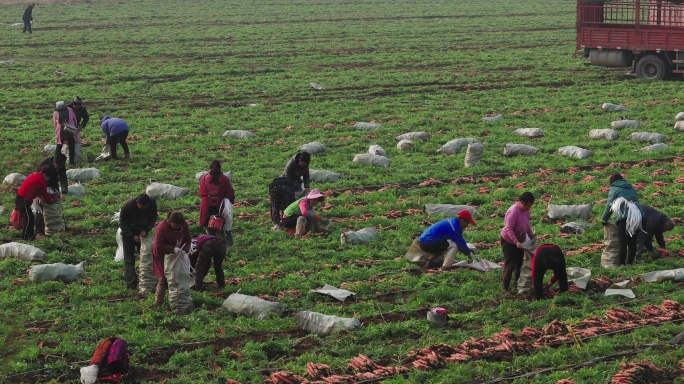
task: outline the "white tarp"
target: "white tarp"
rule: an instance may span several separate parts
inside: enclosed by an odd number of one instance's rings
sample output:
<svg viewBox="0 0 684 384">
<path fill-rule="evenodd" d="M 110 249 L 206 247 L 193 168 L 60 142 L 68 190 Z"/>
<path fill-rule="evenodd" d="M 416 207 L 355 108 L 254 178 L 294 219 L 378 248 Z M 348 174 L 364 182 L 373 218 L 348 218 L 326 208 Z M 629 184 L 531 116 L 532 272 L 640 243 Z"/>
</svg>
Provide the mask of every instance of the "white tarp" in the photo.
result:
<svg viewBox="0 0 684 384">
<path fill-rule="evenodd" d="M 601 107 L 602 110 L 608 112 L 627 112 L 628 108 L 624 106 L 610 103 L 603 103 Z"/>
<path fill-rule="evenodd" d="M 539 128 L 519 128 L 512 132 L 516 134 L 528 137 L 536 138 L 537 137 L 541 137 L 545 136 L 545 135 L 544 131 Z"/>
<path fill-rule="evenodd" d="M 679 269 L 667 270 L 662 270 L 645 273 L 639 275 L 642 281 L 646 283 L 660 282 L 667 281 L 673 281 L 677 282 L 684 281 L 684 268 L 677 268 Z"/>
<path fill-rule="evenodd" d="M 315 312 L 305 311 L 300 311 L 295 314 L 296 321 L 300 328 L 310 333 L 316 334 L 322 337 L 341 331 L 347 330 L 349 331 L 361 328 L 361 324 L 359 320 L 354 318 L 343 318 L 332 315 L 327 315 Z"/>
<path fill-rule="evenodd" d="M 640 122 L 636 120 L 619 120 L 611 122 L 611 126 L 612 128 L 617 130 L 622 129 L 638 129 L 640 126 Z"/>
<path fill-rule="evenodd" d="M 338 182 L 341 178 L 343 174 L 333 172 L 328 170 L 318 170 L 309 168 L 310 181 L 317 183 Z"/>
<path fill-rule="evenodd" d="M 593 139 L 600 139 L 615 140 L 619 138 L 619 133 L 616 131 L 612 129 L 593 129 L 589 131 L 589 137 Z"/>
<path fill-rule="evenodd" d="M 529 155 L 527 156 L 535 155 L 539 151 L 536 147 L 528 145 L 522 144 L 507 143 L 504 147 L 503 154 L 505 156 Z"/>
<path fill-rule="evenodd" d="M 227 137 L 233 139 L 247 139 L 256 137 L 256 134 L 246 130 L 228 130 L 223 133 L 222 137 Z"/>
<path fill-rule="evenodd" d="M 353 126 L 359 130 L 370 131 L 374 131 L 378 130 L 382 128 L 382 125 L 378 123 L 358 122 L 354 124 L 355 125 Z"/>
<path fill-rule="evenodd" d="M 167 184 L 153 182 L 147 186 L 146 190 L 146 194 L 155 199 L 162 198 L 173 200 L 180 198 L 189 194 L 189 189 L 175 186 Z"/>
<path fill-rule="evenodd" d="M 370 145 L 368 151 L 369 154 L 377 155 L 387 157 L 387 153 L 386 152 L 380 145 L 377 145 L 373 144 L 375 145 Z"/>
<path fill-rule="evenodd" d="M 406 150 L 410 149 L 414 147 L 414 145 L 412 141 L 408 139 L 403 139 L 397 143 L 397 148 L 401 150 Z"/>
<path fill-rule="evenodd" d="M 573 283 L 581 289 L 586 289 L 587 284 L 591 276 L 591 272 L 589 269 L 577 267 L 570 267 L 566 268 L 568 280 L 569 283 Z"/>
<path fill-rule="evenodd" d="M 419 139 L 425 141 L 429 140 L 430 136 L 427 132 L 421 132 L 423 131 L 419 132 L 410 132 L 399 135 L 394 138 L 398 141 L 400 141 L 406 139 L 411 140 L 415 140 Z"/>
<path fill-rule="evenodd" d="M 345 301 L 348 297 L 356 295 L 356 293 L 343 289 L 338 288 L 328 284 L 324 284 L 324 286 L 318 289 L 313 289 L 308 292 L 313 293 L 317 293 L 325 295 L 330 296 L 340 301 Z"/>
<path fill-rule="evenodd" d="M 442 204 L 425 204 L 424 209 L 425 214 L 430 215 L 456 217 L 461 210 L 467 210 L 473 215 L 481 216 L 479 212 L 475 207 L 464 205 Z"/>
<path fill-rule="evenodd" d="M 310 154 L 314 154 L 321 153 L 327 151 L 327 147 L 323 144 L 319 142 L 310 142 L 299 147 L 298 150 L 301 151 L 306 152 Z"/>
<path fill-rule="evenodd" d="M 624 280 L 624 281 L 612 284 L 605 292 L 605 296 L 620 295 L 629 298 L 634 298 L 636 297 L 634 293 L 631 288 L 635 287 L 634 286 L 634 282 L 631 280 Z"/>
<path fill-rule="evenodd" d="M 31 261 L 40 261 L 44 260 L 47 256 L 47 254 L 38 248 L 27 244 L 19 243 L 15 242 L 11 242 L 0 245 L 0 258 L 17 258 L 22 260 Z"/>
<path fill-rule="evenodd" d="M 238 292 L 232 294 L 223 302 L 222 307 L 232 313 L 255 318 L 261 320 L 267 319 L 272 315 L 278 315 L 284 307 L 285 304 L 264 300 L 254 296 L 243 295 Z"/>
<path fill-rule="evenodd" d="M 377 233 L 374 227 L 367 227 L 357 231 L 351 231 L 342 233 L 340 238 L 341 244 L 355 245 L 364 244 L 377 239 Z"/>
<path fill-rule="evenodd" d="M 460 152 L 461 148 L 466 147 L 470 144 L 475 143 L 482 143 L 478 139 L 472 138 L 460 138 L 458 139 L 450 140 L 439 148 L 435 153 L 448 155 L 455 154 Z"/>
<path fill-rule="evenodd" d="M 95 168 L 77 168 L 73 169 L 69 169 L 66 171 L 67 179 L 73 181 L 82 182 L 86 182 L 98 178 L 102 177 L 102 176 L 99 170 Z"/>
<path fill-rule="evenodd" d="M 580 147 L 574 146 L 565 146 L 558 149 L 558 154 L 562 156 L 573 157 L 580 159 L 586 159 L 592 156 L 593 152 L 589 150 Z"/>
<path fill-rule="evenodd" d="M 644 143 L 656 144 L 665 142 L 666 136 L 662 134 L 650 132 L 632 132 L 627 138 L 627 140 L 631 140 Z"/>
<path fill-rule="evenodd" d="M 366 164 L 371 165 L 378 166 L 386 168 L 391 165 L 391 160 L 386 157 L 377 155 L 370 154 L 359 154 L 355 155 L 352 161 L 358 163 Z"/>
<path fill-rule="evenodd" d="M 71 283 L 84 276 L 84 267 L 86 262 L 82 261 L 81 263 L 74 265 L 60 263 L 36 265 L 31 267 L 28 272 L 29 279 L 37 283 L 48 281 L 60 281 L 66 283 Z"/>
</svg>

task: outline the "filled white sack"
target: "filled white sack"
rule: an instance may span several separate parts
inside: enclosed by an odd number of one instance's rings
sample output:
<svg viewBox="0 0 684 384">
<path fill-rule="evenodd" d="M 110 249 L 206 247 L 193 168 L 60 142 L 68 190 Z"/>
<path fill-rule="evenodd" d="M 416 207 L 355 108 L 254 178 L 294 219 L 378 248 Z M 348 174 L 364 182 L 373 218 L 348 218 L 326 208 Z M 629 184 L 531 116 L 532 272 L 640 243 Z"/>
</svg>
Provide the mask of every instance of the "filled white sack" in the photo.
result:
<svg viewBox="0 0 684 384">
<path fill-rule="evenodd" d="M 84 367 L 80 368 L 80 384 L 95 384 L 98 378 L 99 369 L 99 365 L 91 365 Z"/>
<path fill-rule="evenodd" d="M 660 282 L 667 281 L 673 281 L 677 282 L 684 281 L 684 268 L 677 268 L 679 269 L 667 270 L 662 270 L 645 273 L 639 275 L 642 281 L 646 283 Z"/>
<path fill-rule="evenodd" d="M 684 121 L 684 112 L 679 112 L 675 117 L 675 121 Z"/>
<path fill-rule="evenodd" d="M 388 168 L 391 164 L 391 160 L 386 157 L 377 155 L 369 154 L 358 154 L 354 156 L 352 161 L 358 163 L 366 164 L 383 167 Z"/>
<path fill-rule="evenodd" d="M 116 234 L 116 238 L 117 248 L 115 254 L 114 261 L 117 262 L 123 262 L 124 260 L 123 243 L 122 232 L 121 228 L 118 228 Z"/>
<path fill-rule="evenodd" d="M 354 318 L 343 318 L 331 315 L 325 315 L 320 313 L 307 311 L 300 311 L 295 314 L 296 321 L 300 328 L 310 333 L 316 334 L 322 337 L 341 331 L 347 330 L 349 331 L 361 328 L 361 324 L 360 321 Z"/>
<path fill-rule="evenodd" d="M 191 311 L 193 306 L 190 289 L 194 284 L 194 279 L 189 258 L 187 253 L 181 250 L 180 252 L 164 255 L 164 274 L 168 282 L 168 296 L 170 307 L 173 311 L 187 312 Z"/>
<path fill-rule="evenodd" d="M 504 156 L 530 155 L 534 155 L 538 152 L 538 148 L 528 145 L 522 144 L 518 144 L 508 143 L 504 146 L 504 150 L 503 152 Z"/>
<path fill-rule="evenodd" d="M 580 147 L 574 146 L 565 146 L 558 149 L 558 154 L 562 156 L 573 157 L 580 159 L 585 159 L 591 157 L 593 153 L 592 151 Z"/>
<path fill-rule="evenodd" d="M 674 128 L 675 130 L 680 132 L 684 131 L 684 121 L 677 121 L 674 126 Z"/>
<path fill-rule="evenodd" d="M 45 234 L 49 236 L 54 234 L 58 232 L 62 232 L 66 230 L 66 224 L 63 211 L 62 200 L 51 203 L 44 203 L 42 206 L 43 210 Z"/>
<path fill-rule="evenodd" d="M 611 126 L 612 128 L 617 130 L 622 129 L 638 129 L 640 126 L 640 122 L 636 120 L 619 120 L 611 122 Z"/>
<path fill-rule="evenodd" d="M 430 136 L 427 132 L 421 132 L 423 131 L 419 132 L 410 132 L 399 135 L 394 138 L 398 141 L 400 141 L 405 139 L 410 140 L 417 140 L 419 139 L 425 141 L 429 140 Z"/>
<path fill-rule="evenodd" d="M 569 267 L 571 268 L 566 268 L 568 280 L 569 283 L 573 283 L 581 289 L 586 289 L 587 284 L 591 276 L 591 272 L 589 269 L 577 267 Z"/>
<path fill-rule="evenodd" d="M 401 150 L 406 150 L 410 149 L 414 147 L 414 143 L 411 140 L 407 139 L 403 139 L 397 143 L 397 148 Z"/>
<path fill-rule="evenodd" d="M 27 177 L 23 175 L 18 173 L 9 173 L 4 179 L 2 183 L 3 187 L 4 186 L 20 187 L 23 182 L 26 178 Z"/>
<path fill-rule="evenodd" d="M 364 244 L 377 239 L 377 233 L 374 227 L 367 227 L 357 231 L 351 231 L 342 233 L 340 238 L 341 244 L 355 245 Z"/>
<path fill-rule="evenodd" d="M 262 320 L 269 318 L 272 315 L 279 315 L 285 304 L 264 300 L 257 297 L 245 295 L 238 293 L 233 293 L 223 302 L 222 307 L 232 313 Z"/>
<path fill-rule="evenodd" d="M 343 174 L 333 172 L 328 170 L 318 170 L 309 168 L 310 181 L 313 182 L 319 183 L 334 182 L 338 182 L 341 178 Z"/>
<path fill-rule="evenodd" d="M 474 166 L 480 163 L 483 155 L 484 147 L 481 143 L 472 143 L 468 145 L 464 161 L 464 166 L 467 168 Z"/>
<path fill-rule="evenodd" d="M 310 154 L 314 154 L 321 153 L 327 151 L 327 147 L 323 144 L 319 142 L 310 142 L 299 147 L 298 150 L 301 151 L 306 152 Z"/>
<path fill-rule="evenodd" d="M 369 154 L 377 155 L 381 156 L 388 157 L 386 151 L 379 145 L 370 145 L 368 151 Z"/>
<path fill-rule="evenodd" d="M 537 137 L 541 137 L 545 136 L 545 133 L 539 128 L 519 128 L 512 132 L 516 134 L 528 137 L 536 138 Z"/>
<path fill-rule="evenodd" d="M 550 219 L 555 220 L 559 220 L 565 218 L 578 218 L 588 220 L 590 217 L 592 208 L 592 204 L 572 205 L 564 205 L 548 204 L 547 209 L 547 214 Z"/>
<path fill-rule="evenodd" d="M 31 267 L 28 272 L 29 279 L 37 283 L 48 281 L 60 281 L 66 283 L 71 283 L 84 276 L 84 267 L 86 262 L 82 261 L 81 263 L 74 265 L 60 263 L 36 265 Z"/>
<path fill-rule="evenodd" d="M 68 186 L 68 190 L 67 195 L 81 197 L 86 195 L 86 190 L 84 186 L 77 182 L 77 183 Z"/>
<path fill-rule="evenodd" d="M 48 144 L 44 146 L 43 151 L 46 153 L 52 154 L 54 153 L 56 149 L 56 145 L 52 144 Z"/>
<path fill-rule="evenodd" d="M 11 242 L 0 245 L 0 258 L 17 258 L 22 260 L 31 261 L 40 261 L 44 260 L 47 256 L 47 254 L 38 248 L 30 245 L 16 242 Z"/>
<path fill-rule="evenodd" d="M 159 183 L 153 182 L 147 186 L 146 190 L 146 194 L 155 199 L 162 198 L 173 200 L 180 198 L 189 194 L 189 189 L 175 186 L 168 184 Z"/>
<path fill-rule="evenodd" d="M 628 108 L 624 106 L 610 103 L 603 103 L 601 107 L 602 110 L 608 112 L 627 112 Z"/>
<path fill-rule="evenodd" d="M 492 116 L 486 116 L 481 118 L 480 121 L 483 122 L 494 122 L 503 120 L 503 115 L 499 114 L 500 115 Z"/>
<path fill-rule="evenodd" d="M 593 139 L 600 139 L 615 140 L 619 138 L 619 136 L 618 132 L 612 129 L 593 129 L 589 131 L 589 137 Z"/>
<path fill-rule="evenodd" d="M 611 269 L 619 267 L 619 233 L 616 224 L 612 222 L 608 222 L 604 227 L 604 243 L 605 247 L 602 253 L 601 260 L 601 264 L 602 268 Z"/>
<path fill-rule="evenodd" d="M 666 138 L 665 135 L 657 133 L 649 132 L 635 132 L 630 134 L 627 138 L 627 140 L 631 140 L 644 143 L 656 144 L 665 142 Z"/>
<path fill-rule="evenodd" d="M 649 152 L 654 152 L 662 150 L 666 150 L 669 149 L 669 146 L 663 143 L 657 143 L 659 144 L 655 144 L 645 147 L 641 148 L 639 151 L 644 153 Z"/>
<path fill-rule="evenodd" d="M 378 123 L 358 122 L 354 124 L 354 127 L 360 130 L 370 131 L 374 131 L 378 130 L 382 128 L 382 125 Z"/>
<path fill-rule="evenodd" d="M 202 171 L 196 173 L 194 178 L 195 182 L 200 182 L 203 176 L 209 173 L 208 171 Z M 226 171 L 228 172 L 223 172 L 223 176 L 224 174 L 231 182 L 233 181 L 232 176 L 232 171 Z"/>
<path fill-rule="evenodd" d="M 317 293 L 325 295 L 330 296 L 340 301 L 345 301 L 348 297 L 356 295 L 356 293 L 346 290 L 338 288 L 328 284 L 324 284 L 324 286 L 318 289 L 314 290 L 313 289 L 308 292 L 313 293 Z"/>
<path fill-rule="evenodd" d="M 464 205 L 442 204 L 425 204 L 424 209 L 425 214 L 430 215 L 441 216 L 456 217 L 461 210 L 467 210 L 473 215 L 481 216 L 475 207 Z"/>
<path fill-rule="evenodd" d="M 155 293 L 157 282 L 158 284 L 158 277 L 153 274 L 153 257 L 152 252 L 154 240 L 154 230 L 153 230 L 143 238 L 141 238 L 141 243 L 139 256 L 138 277 L 138 283 L 139 293 L 146 295 Z"/>
<path fill-rule="evenodd" d="M 69 169 L 66 171 L 67 179 L 73 181 L 82 182 L 86 182 L 98 178 L 102 177 L 102 176 L 99 170 L 95 168 L 77 168 L 73 169 Z"/>
<path fill-rule="evenodd" d="M 441 154 L 449 155 L 459 153 L 461 148 L 466 147 L 470 144 L 475 143 L 482 143 L 478 139 L 472 138 L 460 138 L 458 139 L 450 140 L 437 150 L 436 153 Z"/>
<path fill-rule="evenodd" d="M 255 136 L 257 135 L 252 132 L 245 130 L 226 130 L 222 135 L 223 137 L 227 137 L 233 139 L 247 139 L 257 137 Z"/>
<path fill-rule="evenodd" d="M 580 234 L 587 230 L 591 225 L 590 223 L 584 222 L 568 222 L 561 226 L 560 233 L 576 234 Z"/>
</svg>

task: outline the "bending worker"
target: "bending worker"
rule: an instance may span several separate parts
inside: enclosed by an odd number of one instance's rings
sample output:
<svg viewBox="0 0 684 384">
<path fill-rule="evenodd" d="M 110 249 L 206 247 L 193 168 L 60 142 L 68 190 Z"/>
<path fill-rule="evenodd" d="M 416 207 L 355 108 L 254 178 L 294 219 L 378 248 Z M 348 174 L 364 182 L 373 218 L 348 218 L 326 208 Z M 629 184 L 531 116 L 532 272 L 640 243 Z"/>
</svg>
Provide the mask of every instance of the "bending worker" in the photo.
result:
<svg viewBox="0 0 684 384">
<path fill-rule="evenodd" d="M 465 255 L 470 257 L 471 253 L 463 237 L 463 231 L 471 224 L 476 225 L 469 210 L 461 210 L 458 214 L 456 218 L 451 218 L 439 221 L 426 229 L 418 239 L 419 246 L 422 251 L 433 254 L 437 259 L 444 255 L 444 259 L 441 270 L 450 270 L 454 262 L 456 249 Z"/>
<path fill-rule="evenodd" d="M 532 258 L 531 264 L 534 287 L 535 299 L 540 301 L 543 297 L 543 281 L 545 273 L 550 269 L 554 272 L 549 283 L 549 286 L 553 285 L 558 280 L 561 293 L 568 291 L 568 282 L 566 266 L 564 255 L 562 251 L 557 245 L 551 244 L 545 244 L 538 247 Z"/>
</svg>

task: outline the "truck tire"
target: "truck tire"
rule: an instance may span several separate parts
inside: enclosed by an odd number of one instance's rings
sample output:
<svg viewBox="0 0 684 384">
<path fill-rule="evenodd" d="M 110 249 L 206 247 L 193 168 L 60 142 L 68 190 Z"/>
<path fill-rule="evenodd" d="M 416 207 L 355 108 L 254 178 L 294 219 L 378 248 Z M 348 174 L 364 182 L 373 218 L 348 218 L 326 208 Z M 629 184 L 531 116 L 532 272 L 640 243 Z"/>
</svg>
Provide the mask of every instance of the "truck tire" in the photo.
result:
<svg viewBox="0 0 684 384">
<path fill-rule="evenodd" d="M 663 60 L 660 56 L 654 55 L 648 55 L 643 57 L 638 61 L 635 72 L 638 77 L 648 80 L 662 80 L 669 76 L 670 71 L 669 64 Z"/>
</svg>

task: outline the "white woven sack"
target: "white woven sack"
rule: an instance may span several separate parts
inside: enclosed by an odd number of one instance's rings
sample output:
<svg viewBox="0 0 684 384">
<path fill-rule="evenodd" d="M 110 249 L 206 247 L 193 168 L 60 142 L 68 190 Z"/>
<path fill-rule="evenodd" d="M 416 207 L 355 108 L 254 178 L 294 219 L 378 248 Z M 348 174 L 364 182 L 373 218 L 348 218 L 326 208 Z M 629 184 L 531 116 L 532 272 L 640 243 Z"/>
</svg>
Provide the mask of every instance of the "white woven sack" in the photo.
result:
<svg viewBox="0 0 684 384">
<path fill-rule="evenodd" d="M 180 198 L 189 194 L 189 189 L 175 186 L 168 184 L 159 183 L 153 182 L 147 186 L 146 190 L 146 194 L 155 199 L 162 198 L 173 200 Z"/>
<path fill-rule="evenodd" d="M 512 132 L 516 134 L 528 137 L 536 138 L 539 137 L 544 137 L 545 133 L 539 128 L 519 128 Z"/>
<path fill-rule="evenodd" d="M 74 265 L 60 263 L 36 265 L 31 267 L 28 272 L 29 279 L 37 283 L 48 281 L 60 281 L 64 283 L 71 283 L 84 276 L 84 267 L 86 262 L 82 261 L 81 263 Z"/>
<path fill-rule="evenodd" d="M 369 242 L 377 239 L 377 233 L 374 227 L 367 227 L 357 231 L 351 231 L 342 233 L 340 238 L 341 244 L 354 245 L 365 244 Z"/>
<path fill-rule="evenodd" d="M 118 228 L 116 234 L 116 238 L 117 248 L 115 254 L 114 261 L 117 262 L 124 262 L 123 241 L 122 236 L 122 232 L 121 228 Z"/>
<path fill-rule="evenodd" d="M 73 169 L 69 169 L 66 171 L 67 179 L 70 180 L 80 182 L 86 182 L 98 178 L 102 177 L 102 176 L 99 170 L 95 168 L 77 168 Z"/>
<path fill-rule="evenodd" d="M 301 151 L 306 152 L 310 154 L 314 154 L 321 153 L 327 151 L 327 147 L 323 144 L 319 142 L 310 142 L 299 147 L 298 150 Z"/>
<path fill-rule="evenodd" d="M 566 268 L 568 280 L 569 283 L 573 283 L 581 289 L 586 289 L 587 284 L 591 276 L 591 272 L 589 269 L 577 267 L 570 267 Z"/>
<path fill-rule="evenodd" d="M 602 268 L 611 269 L 619 267 L 619 236 L 617 227 L 615 223 L 609 222 L 604 227 L 604 243 L 605 247 L 602 253 L 601 260 L 601 264 Z"/>
<path fill-rule="evenodd" d="M 414 147 L 414 143 L 411 140 L 407 139 L 403 139 L 397 143 L 397 148 L 401 150 L 406 150 L 410 149 Z"/>
<path fill-rule="evenodd" d="M 355 125 L 353 126 L 359 130 L 370 131 L 374 131 L 378 130 L 382 128 L 382 125 L 378 123 L 358 122 L 354 124 Z"/>
<path fill-rule="evenodd" d="M 152 252 L 154 240 L 154 229 L 143 238 L 141 238 L 141 244 L 139 257 L 138 278 L 138 286 L 140 294 L 154 294 L 155 292 L 158 281 L 158 277 L 153 274 L 153 257 Z"/>
<path fill-rule="evenodd" d="M 677 121 L 674 126 L 674 129 L 679 132 L 683 132 L 684 130 L 684 121 Z"/>
<path fill-rule="evenodd" d="M 627 112 L 628 108 L 624 106 L 614 104 L 610 103 L 606 103 L 602 104 L 601 109 L 606 112 Z"/>
<path fill-rule="evenodd" d="M 580 234 L 587 230 L 591 225 L 590 223 L 584 222 L 579 222 L 573 221 L 575 222 L 570 222 L 566 223 L 561 226 L 560 233 L 576 234 Z"/>
<path fill-rule="evenodd" d="M 220 207 L 220 215 L 224 222 L 223 231 L 232 231 L 233 221 L 233 214 L 234 210 L 232 204 L 228 198 L 225 198 L 222 203 Z"/>
<path fill-rule="evenodd" d="M 23 182 L 26 178 L 27 177 L 23 175 L 18 173 L 11 173 L 5 177 L 2 183 L 3 186 L 7 186 L 20 187 Z"/>
<path fill-rule="evenodd" d="M 51 203 L 43 203 L 43 210 L 45 229 L 45 235 L 52 235 L 58 232 L 62 232 L 66 230 L 66 225 L 64 216 L 63 209 L 62 201 L 59 201 Z"/>
<path fill-rule="evenodd" d="M 81 162 L 83 159 L 83 151 L 82 146 L 80 142 L 76 142 L 74 146 L 74 162 Z M 62 154 L 63 154 L 67 157 L 67 161 L 71 163 L 71 161 L 67 144 L 62 147 Z"/>
<path fill-rule="evenodd" d="M 641 274 L 639 275 L 642 281 L 646 283 L 660 282 L 667 281 L 672 281 L 677 282 L 684 281 L 684 268 L 677 268 L 679 269 L 667 270 L 662 270 Z"/>
<path fill-rule="evenodd" d="M 586 159 L 592 156 L 593 152 L 589 150 L 580 147 L 574 146 L 565 146 L 558 149 L 558 154 L 562 156 L 573 157 L 580 159 Z"/>
<path fill-rule="evenodd" d="M 480 121 L 483 122 L 494 122 L 503 120 L 503 115 L 499 114 L 500 115 L 492 116 L 486 116 L 481 118 Z"/>
<path fill-rule="evenodd" d="M 341 178 L 343 174 L 333 172 L 328 170 L 323 170 L 309 169 L 310 181 L 317 183 L 338 182 Z"/>
<path fill-rule="evenodd" d="M 383 167 L 388 168 L 391 164 L 391 160 L 386 157 L 377 155 L 369 154 L 358 154 L 354 156 L 352 161 L 358 163 L 366 164 L 371 165 Z"/>
<path fill-rule="evenodd" d="M 481 143 L 472 143 L 468 145 L 464 161 L 464 166 L 467 168 L 471 167 L 480 163 L 483 155 L 484 147 Z"/>
<path fill-rule="evenodd" d="M 524 251 L 523 258 L 523 263 L 521 267 L 520 276 L 517 283 L 518 294 L 528 294 L 533 288 L 532 266 L 531 261 L 535 252 L 538 247 L 538 243 L 536 239 L 531 241 L 527 235 L 525 241 L 522 243 Z"/>
<path fill-rule="evenodd" d="M 91 365 L 89 366 L 80 368 L 80 384 L 95 384 L 98 378 L 99 369 L 98 365 Z"/>
<path fill-rule="evenodd" d="M 338 332 L 346 330 L 350 331 L 361 328 L 361 323 L 356 318 L 342 318 L 337 316 L 327 315 L 315 312 L 305 311 L 300 311 L 295 314 L 296 321 L 300 328 L 310 333 L 312 333 L 322 337 Z"/>
<path fill-rule="evenodd" d="M 679 112 L 675 117 L 675 121 L 684 121 L 684 112 Z"/>
<path fill-rule="evenodd" d="M 419 139 L 425 141 L 429 140 L 430 136 L 427 132 L 421 132 L 423 131 L 419 132 L 410 132 L 399 135 L 394 138 L 398 141 L 400 141 L 405 139 L 410 140 L 417 140 Z"/>
<path fill-rule="evenodd" d="M 105 144 L 102 148 L 100 155 L 97 156 L 95 160 L 96 161 L 107 160 L 111 158 L 111 148 L 110 146 Z"/>
<path fill-rule="evenodd" d="M 663 143 L 657 143 L 659 144 L 654 144 L 640 149 L 639 151 L 644 153 L 649 152 L 654 152 L 662 150 L 666 150 L 669 149 L 669 146 Z"/>
<path fill-rule="evenodd" d="M 194 178 L 195 182 L 200 182 L 202 178 L 203 177 L 210 172 L 206 171 L 202 171 L 196 173 Z M 228 172 L 223 172 L 223 175 L 227 177 L 231 182 L 233 181 L 232 176 L 232 171 L 226 171 Z"/>
<path fill-rule="evenodd" d="M 638 129 L 640 126 L 640 122 L 636 120 L 619 120 L 611 122 L 611 127 L 614 129 Z"/>
<path fill-rule="evenodd" d="M 590 217 L 592 208 L 592 204 L 572 205 L 564 205 L 548 204 L 547 209 L 547 214 L 550 219 L 554 220 L 558 220 L 566 218 L 578 218 L 588 220 Z"/>
<path fill-rule="evenodd" d="M 639 142 L 646 143 L 654 144 L 663 143 L 666 139 L 665 135 L 657 133 L 647 132 L 634 132 L 627 137 L 627 140 L 631 140 Z"/>
<path fill-rule="evenodd" d="M 232 313 L 249 317 L 255 318 L 259 320 L 263 320 L 276 315 L 280 314 L 285 304 L 264 300 L 257 297 L 245 295 L 238 293 L 233 293 L 223 302 L 222 307 Z"/>
<path fill-rule="evenodd" d="M 538 148 L 529 145 L 508 143 L 504 146 L 504 150 L 503 152 L 504 156 L 530 155 L 534 155 L 538 152 Z"/>
<path fill-rule="evenodd" d="M 38 248 L 30 245 L 16 242 L 11 242 L 0 245 L 0 258 L 16 258 L 21 260 L 30 261 L 40 261 L 44 260 L 47 256 L 47 254 Z"/>
<path fill-rule="evenodd" d="M 589 137 L 593 139 L 601 139 L 614 140 L 618 139 L 619 135 L 615 130 L 611 129 L 593 129 L 589 131 Z"/>
<path fill-rule="evenodd" d="M 222 136 L 225 137 L 233 139 L 247 139 L 256 137 L 256 134 L 246 130 L 228 130 L 224 132 Z"/>
<path fill-rule="evenodd" d="M 388 157 L 386 151 L 379 145 L 370 145 L 368 151 L 369 154 L 377 155 L 381 156 Z"/>
<path fill-rule="evenodd" d="M 441 216 L 456 217 L 461 210 L 468 210 L 472 215 L 481 216 L 477 209 L 471 206 L 464 205 L 442 204 L 426 204 L 424 207 L 425 214 L 430 215 Z"/>
<path fill-rule="evenodd" d="M 82 197 L 86 195 L 86 190 L 84 186 L 77 182 L 77 183 L 68 186 L 68 190 L 67 195 L 72 196 Z"/>
<path fill-rule="evenodd" d="M 459 153 L 461 148 L 466 147 L 470 144 L 475 143 L 482 143 L 478 140 L 473 138 L 461 138 L 457 139 L 451 140 L 444 144 L 441 148 L 436 151 L 436 153 L 441 154 L 449 155 Z"/>
<path fill-rule="evenodd" d="M 190 289 L 194 284 L 194 279 L 189 258 L 187 253 L 181 250 L 180 252 L 165 255 L 164 260 L 164 274 L 168 281 L 169 304 L 172 310 L 189 312 L 192 308 L 192 299 Z"/>
</svg>

